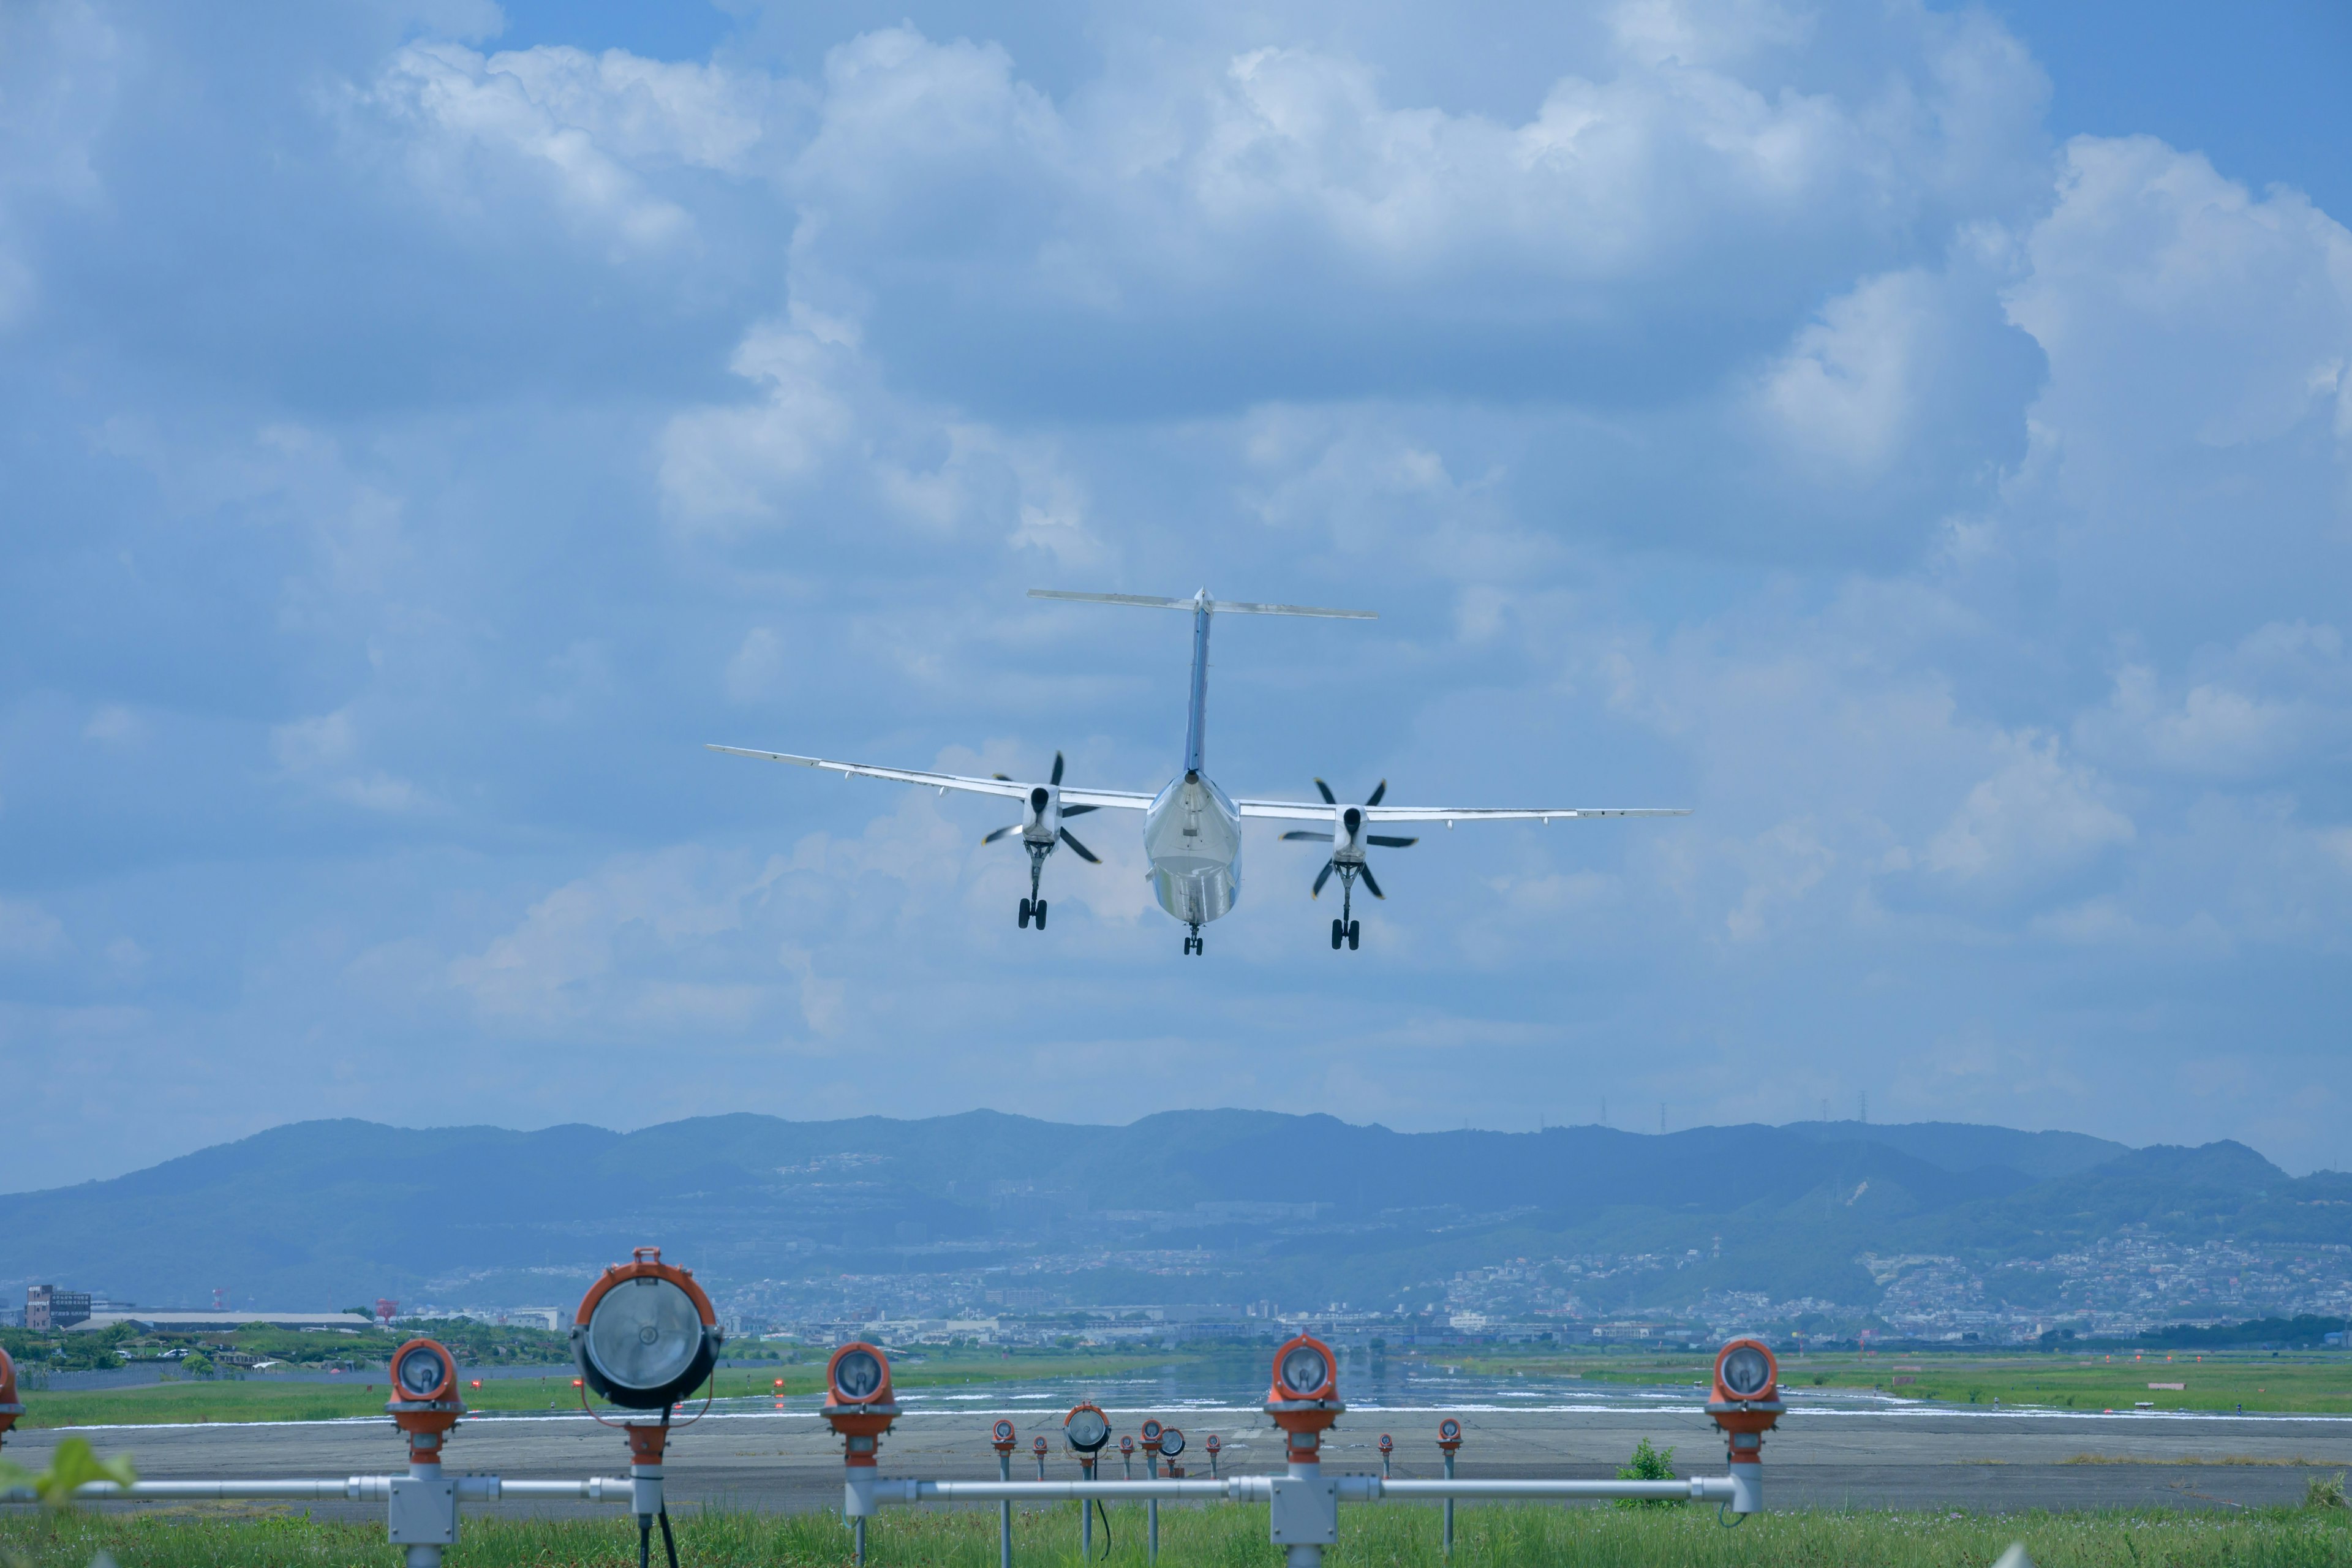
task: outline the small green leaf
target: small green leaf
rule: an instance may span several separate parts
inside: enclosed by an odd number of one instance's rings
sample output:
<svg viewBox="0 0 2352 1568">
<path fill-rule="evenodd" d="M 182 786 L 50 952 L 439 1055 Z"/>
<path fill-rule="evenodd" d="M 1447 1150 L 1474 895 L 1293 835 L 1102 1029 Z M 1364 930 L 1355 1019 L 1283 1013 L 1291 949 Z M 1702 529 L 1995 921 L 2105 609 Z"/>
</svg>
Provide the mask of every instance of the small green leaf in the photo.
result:
<svg viewBox="0 0 2352 1568">
<path fill-rule="evenodd" d="M 45 1504 L 54 1507 L 70 1507 L 80 1486 L 93 1482 L 111 1482 L 126 1486 L 136 1480 L 136 1473 L 127 1455 L 100 1459 L 85 1438 L 73 1437 L 63 1440 L 54 1452 L 50 1468 L 33 1481 Z"/>
</svg>

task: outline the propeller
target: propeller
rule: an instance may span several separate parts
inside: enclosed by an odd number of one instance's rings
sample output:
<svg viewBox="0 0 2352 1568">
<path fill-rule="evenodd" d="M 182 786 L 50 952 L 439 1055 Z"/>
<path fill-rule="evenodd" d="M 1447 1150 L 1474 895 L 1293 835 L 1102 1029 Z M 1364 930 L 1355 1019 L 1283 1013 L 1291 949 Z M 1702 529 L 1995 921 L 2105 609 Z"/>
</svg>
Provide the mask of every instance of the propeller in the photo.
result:
<svg viewBox="0 0 2352 1568">
<path fill-rule="evenodd" d="M 1066 829 L 1057 829 L 1056 839 L 1089 863 L 1100 864 L 1100 858 Z M 981 841 L 984 847 L 1023 831 L 1025 824 L 1016 823 L 988 832 Z M 1066 756 L 1057 750 L 1049 775 L 1049 784 L 1057 787 L 1062 784 L 1066 768 Z M 1096 811 L 1099 808 L 1091 805 L 1069 805 L 1059 807 L 1058 817 L 1068 818 Z M 1003 782 L 1013 782 L 1008 774 L 997 773 L 991 777 Z"/>
<path fill-rule="evenodd" d="M 1386 898 L 1365 860 L 1360 858 L 1353 859 L 1347 869 L 1349 877 L 1360 876 L 1369 890 L 1377 898 Z M 1367 834 L 1360 839 L 1364 845 L 1392 848 L 1407 847 L 1418 843 L 1417 837 Z M 1281 835 L 1284 841 L 1335 842 L 1335 834 L 1329 831 L 1295 830 Z M 1312 884 L 1310 896 L 1318 898 L 1330 877 L 1343 868 L 1336 858 L 1328 859 Z M 1319 776 L 1313 781 L 1324 802 L 1336 807 L 1339 805 L 1331 786 Z M 1388 782 L 1382 779 L 1364 803 L 1366 808 L 1376 806 L 1384 797 Z"/>
</svg>

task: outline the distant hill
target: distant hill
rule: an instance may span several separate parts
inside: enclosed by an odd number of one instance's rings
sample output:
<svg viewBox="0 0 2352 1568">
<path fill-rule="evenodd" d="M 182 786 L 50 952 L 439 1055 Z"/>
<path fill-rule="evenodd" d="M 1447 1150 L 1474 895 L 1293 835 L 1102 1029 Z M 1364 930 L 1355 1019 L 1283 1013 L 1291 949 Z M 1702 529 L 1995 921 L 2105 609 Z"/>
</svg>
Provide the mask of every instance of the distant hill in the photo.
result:
<svg viewBox="0 0 2352 1568">
<path fill-rule="evenodd" d="M 216 1286 L 242 1305 L 338 1307 L 380 1296 L 491 1305 L 566 1302 L 602 1264 L 653 1241 L 719 1287 L 824 1274 L 972 1269 L 1035 1252 L 1186 1248 L 1222 1261 L 1215 1267 L 1150 1273 L 1112 1263 L 1070 1277 L 1075 1299 L 1381 1300 L 1411 1285 L 1517 1255 L 1671 1253 L 1675 1293 L 1729 1288 L 1856 1303 L 1874 1299 L 1858 1258 L 1874 1250 L 2042 1256 L 2129 1223 L 2200 1239 L 2231 1226 L 2285 1240 L 2352 1240 L 2351 1177 L 2294 1179 L 2237 1143 L 2132 1151 L 2097 1139 L 1955 1124 L 1733 1126 L 1650 1136 L 1596 1127 L 1408 1134 L 1319 1117 L 1217 1110 L 1164 1113 L 1121 1127 L 1060 1124 L 984 1110 L 935 1119 L 797 1122 L 749 1114 L 691 1119 L 624 1134 L 587 1126 L 406 1130 L 352 1121 L 295 1123 L 108 1182 L 0 1197 L 0 1289 L 53 1279 L 156 1304 L 206 1302 Z"/>
<path fill-rule="evenodd" d="M 1876 1142 L 1943 1169 L 1958 1173 L 1999 1165 L 2038 1179 L 2069 1175 L 2129 1152 L 2127 1145 L 2084 1134 L 2063 1131 L 2024 1131 L 2000 1127 L 1947 1122 L 1878 1124 L 1849 1121 L 1788 1123 L 1783 1130 L 1831 1142 Z"/>
</svg>

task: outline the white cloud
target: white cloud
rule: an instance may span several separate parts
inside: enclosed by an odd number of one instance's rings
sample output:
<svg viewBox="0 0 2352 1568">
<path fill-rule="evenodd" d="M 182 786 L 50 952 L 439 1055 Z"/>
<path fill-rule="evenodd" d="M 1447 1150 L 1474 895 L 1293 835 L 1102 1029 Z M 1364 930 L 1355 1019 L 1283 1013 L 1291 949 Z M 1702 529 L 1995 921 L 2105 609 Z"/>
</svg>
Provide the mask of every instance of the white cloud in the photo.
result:
<svg viewBox="0 0 2352 1568">
<path fill-rule="evenodd" d="M 549 195 L 575 223 L 637 249 L 664 247 L 690 235 L 694 221 L 684 206 L 662 194 L 653 174 L 677 166 L 746 175 L 762 135 L 769 83 L 714 67 L 658 62 L 614 49 L 596 55 L 555 45 L 486 55 L 457 44 L 420 40 L 397 51 L 365 93 L 363 102 L 409 133 L 403 152 L 414 179 L 460 211 L 503 225 L 513 222 L 499 202 L 500 189 L 516 177 Z"/>
<path fill-rule="evenodd" d="M 269 737 L 271 754 L 283 773 L 339 802 L 374 813 L 403 814 L 438 805 L 413 783 L 364 764 L 352 712 L 349 708 L 271 727 Z"/>
<path fill-rule="evenodd" d="M 1975 785 L 1949 822 L 1926 845 L 1918 864 L 1959 884 L 2005 889 L 2033 885 L 2067 874 L 2104 850 L 2133 841 L 2133 821 L 2110 803 L 2107 791 L 2089 769 L 2065 760 L 2055 737 L 2027 732 L 2001 739 L 1997 769 Z"/>
<path fill-rule="evenodd" d="M 63 955 L 70 948 L 62 923 L 37 904 L 24 900 L 0 898 L 0 959 L 17 961 L 48 961 Z"/>
</svg>

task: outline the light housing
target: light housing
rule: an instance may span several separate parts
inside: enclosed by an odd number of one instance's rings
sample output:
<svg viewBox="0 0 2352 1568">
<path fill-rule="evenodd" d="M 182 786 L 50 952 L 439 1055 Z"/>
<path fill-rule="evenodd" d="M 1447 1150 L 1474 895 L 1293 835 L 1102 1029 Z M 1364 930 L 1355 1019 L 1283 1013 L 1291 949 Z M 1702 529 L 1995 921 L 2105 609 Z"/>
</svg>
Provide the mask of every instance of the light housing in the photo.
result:
<svg viewBox="0 0 2352 1568">
<path fill-rule="evenodd" d="M 851 1466 L 875 1466 L 879 1436 L 888 1431 L 898 1414 L 887 1356 L 878 1346 L 853 1341 L 837 1348 L 828 1362 L 825 1384 L 828 1401 L 820 1413 L 845 1442 L 845 1462 Z"/>
<path fill-rule="evenodd" d="M 570 1332 L 573 1352 L 586 1385 L 610 1403 L 632 1409 L 664 1410 L 701 1384 L 712 1373 L 724 1335 L 711 1302 L 689 1270 L 662 1262 L 658 1247 L 638 1247 L 628 1265 L 609 1265 L 583 1298 Z"/>
<path fill-rule="evenodd" d="M 1385 1456 L 1393 1453 L 1394 1445 L 1392 1437 L 1390 1434 L 1382 1433 L 1379 1440 L 1378 1447 L 1380 1452 Z"/>
<path fill-rule="evenodd" d="M 1440 1422 L 1438 1431 L 1438 1442 L 1440 1448 L 1449 1453 L 1458 1449 L 1463 1440 L 1461 1425 L 1457 1419 L 1448 1416 Z"/>
<path fill-rule="evenodd" d="M 1777 1361 L 1768 1345 L 1759 1339 L 1742 1337 L 1724 1343 L 1716 1359 L 1713 1395 L 1706 1407 L 1716 1426 L 1727 1435 L 1727 1457 L 1734 1463 L 1759 1463 L 1763 1435 L 1772 1429 L 1784 1410 L 1777 1383 Z"/>
<path fill-rule="evenodd" d="M 1073 1407 L 1065 1417 L 1064 1433 L 1066 1443 L 1073 1451 L 1090 1457 L 1097 1454 L 1109 1442 L 1111 1434 L 1107 1416 L 1099 1407 L 1089 1402 Z"/>
<path fill-rule="evenodd" d="M 1140 1426 L 1139 1435 L 1143 1447 L 1148 1453 L 1159 1451 L 1164 1427 L 1156 1418 L 1148 1418 Z"/>
<path fill-rule="evenodd" d="M 5 1349 L 0 1349 L 0 1440 L 4 1438 L 25 1411 L 19 1400 L 16 1374 L 13 1361 Z"/>
<path fill-rule="evenodd" d="M 394 1395 L 403 1402 L 423 1403 L 446 1400 L 456 1392 L 456 1363 L 447 1350 L 434 1340 L 419 1338 L 402 1345 L 390 1363 Z"/>
<path fill-rule="evenodd" d="M 1320 1433 L 1330 1426 L 1345 1408 L 1338 1397 L 1336 1358 L 1327 1344 L 1304 1333 L 1283 1343 L 1274 1354 L 1272 1381 L 1265 1409 L 1286 1436 L 1287 1458 L 1294 1463 L 1315 1463 Z"/>
<path fill-rule="evenodd" d="M 1181 1429 L 1170 1426 L 1162 1429 L 1159 1438 L 1160 1451 L 1164 1458 L 1173 1458 L 1181 1455 L 1186 1447 L 1186 1438 Z"/>
<path fill-rule="evenodd" d="M 1016 1445 L 1017 1438 L 1014 1424 L 1007 1419 L 999 1419 L 992 1425 L 991 1442 L 1001 1455 L 1009 1455 Z"/>
<path fill-rule="evenodd" d="M 453 1354 L 436 1341 L 417 1337 L 400 1345 L 389 1361 L 392 1393 L 385 1408 L 408 1440 L 413 1462 L 436 1463 L 444 1439 L 466 1409 L 456 1391 L 457 1367 Z"/>
</svg>

